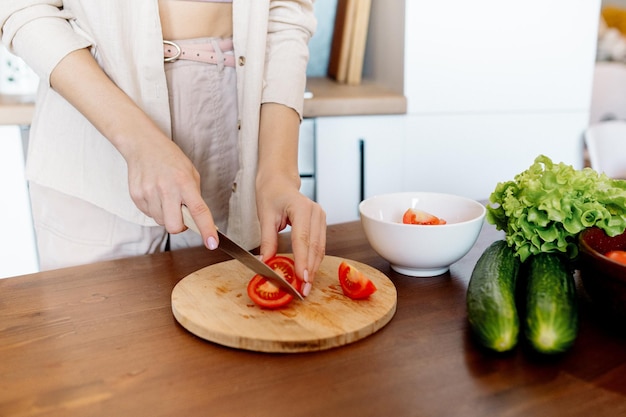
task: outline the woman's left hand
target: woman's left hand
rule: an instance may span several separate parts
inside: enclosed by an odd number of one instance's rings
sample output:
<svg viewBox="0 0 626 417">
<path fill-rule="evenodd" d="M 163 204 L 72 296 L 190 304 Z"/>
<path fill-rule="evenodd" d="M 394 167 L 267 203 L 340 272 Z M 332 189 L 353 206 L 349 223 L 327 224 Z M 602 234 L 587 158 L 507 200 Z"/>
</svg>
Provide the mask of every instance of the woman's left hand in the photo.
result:
<svg viewBox="0 0 626 417">
<path fill-rule="evenodd" d="M 298 141 L 300 120 L 298 114 L 292 109 L 276 103 L 266 103 L 261 106 L 261 115 L 259 133 L 259 157 L 256 181 L 256 193 L 257 211 L 261 228 L 261 244 L 260 248 L 262 259 L 266 260 L 276 254 L 278 243 L 278 233 L 290 224 L 292 247 L 295 263 L 296 275 L 305 281 L 302 293 L 307 296 L 325 253 L 326 237 L 326 214 L 319 204 L 315 203 L 299 191 L 301 182 L 297 164 L 298 156 Z"/>
<path fill-rule="evenodd" d="M 292 181 L 284 181 L 280 179 L 274 179 L 263 184 L 257 183 L 257 206 L 261 229 L 261 242 L 260 251 L 263 261 L 276 254 L 278 242 L 278 233 L 290 224 L 291 228 L 291 239 L 296 271 L 296 275 L 305 281 L 302 291 L 304 297 L 308 295 L 317 272 L 325 254 L 326 236 L 326 214 L 319 204 L 314 202 L 300 192 Z"/>
</svg>

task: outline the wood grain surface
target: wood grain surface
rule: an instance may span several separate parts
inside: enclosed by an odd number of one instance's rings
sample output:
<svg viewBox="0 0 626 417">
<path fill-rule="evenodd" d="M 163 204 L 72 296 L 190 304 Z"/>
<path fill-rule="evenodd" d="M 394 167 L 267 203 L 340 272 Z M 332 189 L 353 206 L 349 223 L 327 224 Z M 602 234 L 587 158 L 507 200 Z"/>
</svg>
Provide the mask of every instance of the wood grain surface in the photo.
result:
<svg viewBox="0 0 626 417">
<path fill-rule="evenodd" d="M 328 226 L 326 254 L 365 263 L 390 277 L 397 291 L 397 309 L 391 321 L 374 335 L 338 348 L 306 353 L 264 353 L 227 347 L 198 338 L 178 323 L 172 314 L 171 299 L 173 288 L 185 277 L 208 266 L 231 260 L 226 254 L 201 247 L 83 265 L 0 280 L 0 416 L 23 417 L 169 417 L 173 416 L 284 417 L 338 416 L 345 417 L 415 416 L 422 417 L 535 417 L 605 417 L 626 416 L 626 332 L 624 323 L 602 314 L 579 286 L 579 336 L 571 350 L 561 356 L 538 356 L 523 342 L 514 351 L 499 355 L 483 350 L 471 337 L 465 306 L 467 285 L 478 257 L 494 240 L 503 238 L 503 234 L 487 223 L 469 254 L 451 267 L 449 273 L 429 278 L 413 278 L 396 273 L 370 246 L 359 221 Z M 292 253 L 290 233 L 279 236 L 279 253 Z M 322 293 L 317 282 L 311 294 Z"/>
<path fill-rule="evenodd" d="M 274 310 L 263 309 L 252 302 L 246 292 L 247 284 L 254 274 L 240 262 L 233 260 L 209 266 L 187 276 L 178 283 L 172 292 L 172 310 L 177 321 L 190 332 L 206 340 L 230 347 L 262 352 L 302 352 L 323 350 L 351 343 L 373 334 L 391 320 L 396 310 L 397 295 L 395 287 L 388 277 L 379 271 L 365 264 L 351 260 L 347 260 L 372 280 L 377 287 L 377 291 L 366 300 L 352 300 L 343 294 L 338 279 L 338 267 L 343 258 L 326 256 L 322 263 L 310 295 L 304 301 L 294 300 L 285 308 Z"/>
</svg>

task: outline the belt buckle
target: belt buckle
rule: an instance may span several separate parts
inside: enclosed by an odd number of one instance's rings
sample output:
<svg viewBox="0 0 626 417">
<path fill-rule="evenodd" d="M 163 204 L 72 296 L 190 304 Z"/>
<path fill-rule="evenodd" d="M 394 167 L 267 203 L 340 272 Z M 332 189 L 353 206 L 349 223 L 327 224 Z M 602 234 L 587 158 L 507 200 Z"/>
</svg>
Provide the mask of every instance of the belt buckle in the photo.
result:
<svg viewBox="0 0 626 417">
<path fill-rule="evenodd" d="M 182 51 L 180 46 L 174 42 L 166 40 L 163 40 L 163 44 L 172 46 L 176 49 L 176 53 L 174 56 L 170 57 L 164 57 L 164 61 L 165 63 L 172 62 L 176 61 L 180 56 L 182 52 Z"/>
</svg>

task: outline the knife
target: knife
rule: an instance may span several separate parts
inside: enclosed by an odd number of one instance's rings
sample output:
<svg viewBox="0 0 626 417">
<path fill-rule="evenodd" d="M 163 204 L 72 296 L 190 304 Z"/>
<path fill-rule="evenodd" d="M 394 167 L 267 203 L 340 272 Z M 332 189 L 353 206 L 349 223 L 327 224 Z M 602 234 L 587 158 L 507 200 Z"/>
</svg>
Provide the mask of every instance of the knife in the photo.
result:
<svg viewBox="0 0 626 417">
<path fill-rule="evenodd" d="M 222 232 L 218 230 L 219 244 L 218 248 L 243 264 L 254 272 L 263 276 L 275 283 L 287 292 L 298 299 L 303 300 L 303 296 L 284 278 L 267 265 L 260 260 L 254 255 L 239 245 Z M 183 205 L 182 208 L 183 219 L 185 226 L 199 234 L 201 234 L 191 215 L 187 207 Z"/>
</svg>

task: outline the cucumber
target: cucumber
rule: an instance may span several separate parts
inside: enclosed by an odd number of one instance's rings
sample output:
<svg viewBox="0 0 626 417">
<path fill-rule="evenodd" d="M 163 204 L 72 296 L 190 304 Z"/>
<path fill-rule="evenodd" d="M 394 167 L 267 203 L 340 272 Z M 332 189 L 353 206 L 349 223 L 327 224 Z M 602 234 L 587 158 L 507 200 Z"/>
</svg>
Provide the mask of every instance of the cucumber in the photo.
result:
<svg viewBox="0 0 626 417">
<path fill-rule="evenodd" d="M 578 331 L 578 313 L 575 284 L 573 272 L 565 258 L 560 255 L 552 253 L 540 253 L 527 260 L 529 264 L 527 281 L 526 298 L 525 337 L 536 351 L 547 354 L 561 353 L 569 349 L 575 341 Z"/>
<path fill-rule="evenodd" d="M 516 346 L 520 329 L 519 319 L 515 301 L 516 285 L 521 263 L 519 259 L 504 240 L 498 240 L 491 244 L 483 253 L 475 265 L 469 282 L 466 296 L 468 320 L 473 333 L 478 341 L 486 348 L 499 352 L 504 352 L 510 350 Z"/>
</svg>

